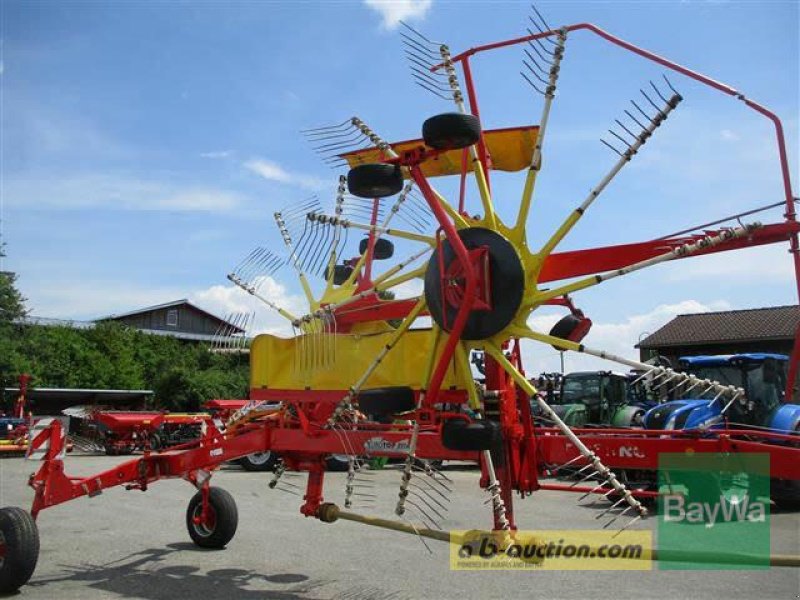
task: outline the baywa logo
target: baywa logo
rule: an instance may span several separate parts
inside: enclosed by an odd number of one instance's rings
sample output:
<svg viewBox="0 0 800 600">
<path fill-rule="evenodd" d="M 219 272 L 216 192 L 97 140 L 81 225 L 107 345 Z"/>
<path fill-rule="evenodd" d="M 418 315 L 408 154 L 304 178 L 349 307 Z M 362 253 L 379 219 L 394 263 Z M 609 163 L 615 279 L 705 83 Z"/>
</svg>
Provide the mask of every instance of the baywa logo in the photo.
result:
<svg viewBox="0 0 800 600">
<path fill-rule="evenodd" d="M 748 569 L 769 567 L 770 537 L 770 474 L 768 454 L 733 453 L 729 454 L 703 453 L 660 454 L 659 462 L 659 516 L 658 529 L 659 569 Z"/>
<path fill-rule="evenodd" d="M 714 527 L 718 523 L 728 523 L 741 521 L 760 522 L 766 522 L 768 506 L 765 501 L 751 498 L 749 495 L 737 496 L 728 497 L 721 494 L 716 502 L 688 501 L 684 495 L 665 496 L 663 504 L 663 518 L 665 522 L 683 522 L 695 524 L 703 524 L 708 528 Z"/>
</svg>

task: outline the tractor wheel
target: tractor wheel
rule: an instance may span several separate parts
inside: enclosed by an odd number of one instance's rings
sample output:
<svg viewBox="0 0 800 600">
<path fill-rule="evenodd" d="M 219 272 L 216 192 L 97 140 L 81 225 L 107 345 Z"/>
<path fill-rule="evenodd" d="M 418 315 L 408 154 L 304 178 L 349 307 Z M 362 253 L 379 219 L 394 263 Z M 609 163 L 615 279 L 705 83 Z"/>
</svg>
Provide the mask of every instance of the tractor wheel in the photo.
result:
<svg viewBox="0 0 800 600">
<path fill-rule="evenodd" d="M 237 461 L 240 466 L 247 471 L 256 472 L 271 471 L 274 467 L 278 457 L 270 451 L 255 453 L 242 457 Z"/>
<path fill-rule="evenodd" d="M 462 419 L 449 419 L 442 426 L 442 443 L 447 449 L 463 451 L 475 451 L 492 450 L 498 448 L 501 442 L 501 433 L 499 424 L 493 421 L 478 421 L 468 422 Z"/>
<path fill-rule="evenodd" d="M 442 150 L 459 149 L 468 147 L 476 143 L 480 139 L 481 129 L 479 120 L 473 115 L 458 113 L 445 113 L 428 118 L 423 124 L 422 133 L 425 144 L 431 148 Z"/>
<path fill-rule="evenodd" d="M 34 571 L 38 560 L 40 544 L 37 526 L 29 512 L 17 507 L 5 507 L 0 510 L 0 595 L 15 593 L 23 585 L 28 582 Z"/>
<path fill-rule="evenodd" d="M 361 391 L 358 396 L 358 403 L 361 411 L 367 414 L 379 416 L 384 415 L 391 415 L 416 409 L 416 401 L 413 390 L 408 387 L 387 387 Z"/>
<path fill-rule="evenodd" d="M 332 279 L 334 285 L 343 285 L 349 278 L 354 270 L 352 266 L 343 264 L 341 265 L 334 265 L 333 270 L 333 275 Z M 324 274 L 326 280 L 330 278 L 330 274 L 327 266 L 324 273 Z"/>
<path fill-rule="evenodd" d="M 795 511 L 800 510 L 800 481 L 794 480 L 785 480 L 772 478 L 770 481 L 770 497 L 778 509 L 788 511 Z"/>
<path fill-rule="evenodd" d="M 211 549 L 222 549 L 233 537 L 236 531 L 238 523 L 238 512 L 233 496 L 222 488 L 209 487 L 209 514 L 206 522 L 201 522 L 202 506 L 202 492 L 198 491 L 191 500 L 187 508 L 186 519 L 187 528 L 192 541 L 198 546 Z"/>
<path fill-rule="evenodd" d="M 380 237 L 376 242 L 373 251 L 373 258 L 376 260 L 385 260 L 391 258 L 394 253 L 394 246 L 391 241 Z M 359 254 L 365 254 L 368 248 L 369 238 L 363 238 L 359 244 Z"/>
<path fill-rule="evenodd" d="M 404 183 L 402 174 L 398 166 L 388 164 L 376 163 L 356 166 L 348 172 L 347 183 L 349 192 L 355 196 L 372 199 L 393 196 L 402 190 Z"/>
<path fill-rule="evenodd" d="M 153 451 L 157 451 L 161 450 L 164 446 L 163 440 L 161 435 L 157 432 L 152 434 L 149 438 L 149 448 Z"/>
</svg>

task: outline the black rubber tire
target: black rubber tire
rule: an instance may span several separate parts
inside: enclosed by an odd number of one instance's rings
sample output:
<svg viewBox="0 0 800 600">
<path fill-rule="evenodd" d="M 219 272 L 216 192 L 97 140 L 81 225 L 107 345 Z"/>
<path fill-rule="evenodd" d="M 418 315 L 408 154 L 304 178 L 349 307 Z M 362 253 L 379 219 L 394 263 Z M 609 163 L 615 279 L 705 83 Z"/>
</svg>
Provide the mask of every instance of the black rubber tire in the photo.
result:
<svg viewBox="0 0 800 600">
<path fill-rule="evenodd" d="M 5 507 L 0 509 L 0 533 L 6 548 L 5 556 L 0 559 L 0 595 L 12 594 L 29 581 L 34 571 L 39 557 L 40 544 L 37 526 L 29 512 L 17 507 Z"/>
<path fill-rule="evenodd" d="M 391 241 L 380 237 L 376 242 L 373 251 L 373 258 L 376 260 L 385 260 L 391 258 L 394 253 L 394 246 Z M 369 238 L 363 238 L 359 244 L 359 254 L 365 254 L 368 248 Z"/>
<path fill-rule="evenodd" d="M 447 449 L 463 451 L 474 451 L 493 450 L 499 448 L 502 440 L 500 427 L 497 422 L 487 420 L 468 422 L 462 419 L 448 419 L 442 426 L 442 443 Z"/>
<path fill-rule="evenodd" d="M 581 325 L 581 319 L 571 314 L 569 314 L 561 318 L 552 328 L 548 335 L 569 341 L 571 334 Z M 552 347 L 558 351 L 563 351 L 564 349 L 553 345 Z"/>
<path fill-rule="evenodd" d="M 349 467 L 349 458 L 345 455 L 331 455 L 326 458 L 326 470 L 330 472 L 344 472 L 348 471 Z"/>
<path fill-rule="evenodd" d="M 333 274 L 333 285 L 342 285 L 347 281 L 354 270 L 352 266 L 343 264 L 341 265 L 334 265 Z M 324 273 L 326 281 L 328 279 L 330 274 L 327 266 Z"/>
<path fill-rule="evenodd" d="M 238 510 L 234 499 L 231 494 L 221 488 L 209 487 L 209 506 L 214 512 L 215 521 L 214 526 L 210 529 L 202 525 L 196 525 L 193 520 L 195 514 L 199 515 L 202 508 L 202 492 L 198 491 L 191 499 L 187 508 L 186 517 L 187 529 L 192 540 L 198 547 L 213 549 L 222 549 L 234 537 L 238 524 Z"/>
<path fill-rule="evenodd" d="M 378 416 L 383 415 L 390 415 L 409 411 L 416 409 L 416 402 L 414 391 L 409 387 L 386 387 L 360 391 L 358 397 L 358 401 L 360 409 L 364 413 Z"/>
<path fill-rule="evenodd" d="M 347 177 L 348 191 L 355 196 L 372 199 L 393 196 L 402 190 L 404 183 L 402 173 L 399 166 L 379 163 L 356 166 L 349 171 Z"/>
<path fill-rule="evenodd" d="M 459 149 L 471 146 L 479 141 L 481 132 L 480 121 L 474 116 L 469 114 L 455 113 L 444 113 L 432 117 L 423 122 L 422 135 L 425 143 L 428 147 L 440 150 Z"/>
<path fill-rule="evenodd" d="M 149 438 L 149 446 L 150 450 L 156 451 L 160 451 L 164 446 L 162 436 L 158 432 L 154 432 Z"/>
<path fill-rule="evenodd" d="M 277 455 L 269 451 L 265 452 L 245 456 L 237 460 L 238 463 L 244 470 L 252 472 L 259 472 L 272 471 L 277 461 Z"/>
</svg>

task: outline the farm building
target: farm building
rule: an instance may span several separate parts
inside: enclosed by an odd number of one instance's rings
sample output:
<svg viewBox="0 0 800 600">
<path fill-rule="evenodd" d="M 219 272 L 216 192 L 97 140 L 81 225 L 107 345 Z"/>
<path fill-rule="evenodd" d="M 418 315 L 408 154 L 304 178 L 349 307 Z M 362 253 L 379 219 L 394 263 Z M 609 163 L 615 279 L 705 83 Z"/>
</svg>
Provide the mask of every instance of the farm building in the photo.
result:
<svg viewBox="0 0 800 600">
<path fill-rule="evenodd" d="M 774 307 L 680 315 L 638 343 L 642 361 L 657 355 L 664 356 L 675 364 L 678 357 L 690 355 L 703 355 L 732 354 L 750 352 L 769 352 L 791 355 L 795 336 L 800 326 L 800 305 Z"/>
<path fill-rule="evenodd" d="M 193 304 L 184 298 L 176 301 L 103 317 L 96 321 L 116 321 L 149 334 L 164 335 L 190 341 L 212 341 L 215 335 L 228 335 L 244 334 L 243 329 Z"/>
</svg>

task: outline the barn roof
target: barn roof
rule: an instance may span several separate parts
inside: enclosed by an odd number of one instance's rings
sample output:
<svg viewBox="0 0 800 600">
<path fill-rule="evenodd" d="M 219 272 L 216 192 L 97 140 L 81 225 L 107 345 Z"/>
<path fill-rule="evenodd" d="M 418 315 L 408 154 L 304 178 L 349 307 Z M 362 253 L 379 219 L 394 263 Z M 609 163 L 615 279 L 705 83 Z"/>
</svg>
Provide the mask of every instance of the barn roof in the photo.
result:
<svg viewBox="0 0 800 600">
<path fill-rule="evenodd" d="M 187 299 L 181 299 L 166 303 L 138 309 L 130 311 L 124 313 L 114 314 L 97 319 L 98 321 L 109 320 L 115 320 L 159 310 L 181 306 L 187 306 L 197 311 L 206 315 L 211 319 L 230 327 L 232 333 L 244 333 L 244 329 L 235 325 L 229 321 L 205 310 L 192 303 Z M 212 336 L 201 336 L 204 337 L 214 337 Z"/>
<path fill-rule="evenodd" d="M 645 349 L 749 341 L 792 340 L 800 324 L 800 305 L 795 305 L 739 310 L 680 315 L 640 342 L 636 347 Z"/>
</svg>

